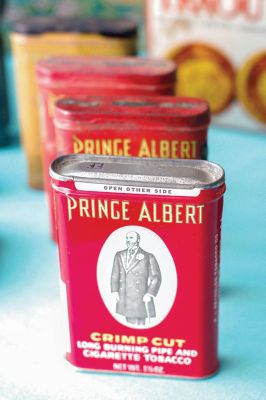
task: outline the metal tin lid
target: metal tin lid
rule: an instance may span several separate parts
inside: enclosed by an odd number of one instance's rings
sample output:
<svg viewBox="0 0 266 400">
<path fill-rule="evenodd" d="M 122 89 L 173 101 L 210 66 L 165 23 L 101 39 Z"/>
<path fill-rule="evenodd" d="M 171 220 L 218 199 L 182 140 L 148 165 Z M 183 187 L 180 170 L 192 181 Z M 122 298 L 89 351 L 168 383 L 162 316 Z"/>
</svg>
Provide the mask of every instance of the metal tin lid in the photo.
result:
<svg viewBox="0 0 266 400">
<path fill-rule="evenodd" d="M 100 97 L 91 96 L 81 99 L 76 99 L 68 98 L 57 100 L 55 108 L 55 123 L 57 127 L 64 128 L 69 124 L 79 124 L 83 122 L 89 122 L 93 119 L 98 118 L 115 120 L 119 116 L 120 120 L 139 120 L 148 122 L 156 121 L 166 123 L 177 127 L 194 128 L 201 128 L 208 125 L 210 120 L 210 113 L 208 103 L 204 100 L 199 99 L 169 96 L 139 97 L 124 96 Z"/>
<path fill-rule="evenodd" d="M 121 19 L 101 19 L 97 18 L 57 17 L 51 16 L 47 17 L 41 16 L 33 16 L 31 17 L 25 17 L 13 22 L 11 29 L 14 32 L 30 35 L 35 35 L 50 32 L 96 33 L 106 36 L 115 37 L 128 37 L 136 34 L 137 30 L 137 25 L 133 20 Z"/>
<path fill-rule="evenodd" d="M 71 79 L 72 82 L 76 81 L 83 82 L 85 85 L 91 83 L 98 85 L 100 81 L 105 81 L 116 80 L 120 82 L 128 82 L 147 85 L 156 84 L 162 84 L 169 83 L 174 84 L 176 77 L 176 64 L 171 61 L 156 59 L 133 57 L 119 57 L 115 58 L 99 57 L 86 57 L 63 56 L 59 57 L 52 57 L 39 61 L 37 65 L 37 73 L 39 84 L 44 85 L 48 85 L 58 84 L 59 80 Z"/>
<path fill-rule="evenodd" d="M 92 183 L 116 183 L 137 184 L 141 186 L 151 186 L 162 185 L 169 188 L 196 189 L 204 189 L 217 187 L 224 183 L 225 178 L 223 169 L 218 165 L 207 161 L 199 160 L 183 160 L 128 157 L 101 156 L 82 154 L 72 154 L 57 158 L 51 165 L 50 170 L 50 174 L 53 179 L 61 181 L 89 182 Z"/>
</svg>

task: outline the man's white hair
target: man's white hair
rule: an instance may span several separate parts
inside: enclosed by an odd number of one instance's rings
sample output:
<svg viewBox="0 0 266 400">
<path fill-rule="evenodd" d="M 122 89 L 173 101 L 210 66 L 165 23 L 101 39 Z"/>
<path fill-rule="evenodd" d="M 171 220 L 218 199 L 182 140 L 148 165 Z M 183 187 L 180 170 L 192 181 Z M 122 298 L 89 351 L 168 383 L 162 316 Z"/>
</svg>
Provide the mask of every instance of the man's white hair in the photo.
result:
<svg viewBox="0 0 266 400">
<path fill-rule="evenodd" d="M 140 241 L 140 234 L 138 232 L 134 231 L 129 231 L 131 232 L 127 232 L 127 235 L 131 233 L 132 233 L 136 234 L 137 240 L 139 243 Z"/>
</svg>

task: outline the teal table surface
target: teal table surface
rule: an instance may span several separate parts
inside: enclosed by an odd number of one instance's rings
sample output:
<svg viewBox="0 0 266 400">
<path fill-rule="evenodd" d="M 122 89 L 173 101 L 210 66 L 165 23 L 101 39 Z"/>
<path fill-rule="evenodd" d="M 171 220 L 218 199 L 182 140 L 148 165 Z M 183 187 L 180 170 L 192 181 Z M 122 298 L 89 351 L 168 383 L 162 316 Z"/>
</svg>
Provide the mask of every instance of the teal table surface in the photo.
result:
<svg viewBox="0 0 266 400">
<path fill-rule="evenodd" d="M 19 147 L 0 149 L 0 248 L 1 252 L 0 265 L 0 400 L 107 400 L 112 399 L 175 400 L 266 400 L 266 219 L 266 135 L 212 128 L 209 137 L 209 159 L 225 167 L 227 187 L 224 210 L 222 236 L 219 344 L 220 371 L 210 379 L 197 381 L 177 379 L 153 378 L 75 372 L 66 362 L 62 356 L 64 349 L 60 316 L 60 305 L 58 283 L 58 258 L 56 245 L 50 241 L 46 204 L 43 192 L 29 189 L 26 185 L 26 167 L 23 152 Z"/>
</svg>

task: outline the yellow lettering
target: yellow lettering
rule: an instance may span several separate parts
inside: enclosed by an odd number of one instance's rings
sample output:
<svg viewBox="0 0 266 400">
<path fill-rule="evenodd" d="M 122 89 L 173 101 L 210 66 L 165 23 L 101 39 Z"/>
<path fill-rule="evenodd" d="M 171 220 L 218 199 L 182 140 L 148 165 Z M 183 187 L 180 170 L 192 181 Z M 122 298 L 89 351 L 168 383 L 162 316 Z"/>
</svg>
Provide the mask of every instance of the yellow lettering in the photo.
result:
<svg viewBox="0 0 266 400">
<path fill-rule="evenodd" d="M 172 158 L 179 158 L 178 153 L 178 151 L 179 141 L 175 140 L 173 142 L 172 140 L 171 146 Z"/>
<path fill-rule="evenodd" d="M 175 339 L 169 338 L 171 339 L 165 338 L 163 340 L 163 346 L 166 347 L 174 347 L 175 343 Z"/>
<path fill-rule="evenodd" d="M 156 151 L 156 140 L 151 140 L 151 155 L 153 158 L 157 158 L 159 157 Z"/>
<path fill-rule="evenodd" d="M 103 213 L 108 220 L 108 204 L 107 200 L 101 201 L 100 199 L 98 202 L 98 215 L 101 220 Z"/>
<path fill-rule="evenodd" d="M 108 155 L 115 155 L 117 154 L 112 154 L 112 144 L 111 140 L 103 140 L 102 143 L 102 153 L 100 149 L 101 148 L 97 149 L 97 154 Z"/>
<path fill-rule="evenodd" d="M 153 203 L 153 221 L 155 222 L 159 222 L 162 220 L 158 218 L 157 217 L 157 204 L 155 203 Z"/>
<path fill-rule="evenodd" d="M 186 341 L 181 339 L 177 339 L 175 340 L 178 347 L 181 348 L 182 348 Z"/>
<path fill-rule="evenodd" d="M 120 215 L 119 211 L 115 210 L 115 206 L 118 205 L 119 205 L 119 201 L 111 201 L 110 207 L 111 211 L 111 219 L 120 219 Z"/>
<path fill-rule="evenodd" d="M 196 153 L 197 143 L 196 141 L 191 141 L 192 149 L 192 158 L 195 159 L 197 155 Z"/>
<path fill-rule="evenodd" d="M 94 146 L 95 148 L 93 140 L 85 140 L 84 143 L 84 153 L 87 154 L 95 154 L 95 153 Z"/>
<path fill-rule="evenodd" d="M 122 204 L 122 220 L 128 220 L 130 219 L 127 214 L 128 214 L 128 208 L 129 202 L 127 201 L 123 201 Z"/>
<path fill-rule="evenodd" d="M 148 342 L 148 338 L 146 337 L 138 336 L 137 339 L 137 344 L 139 344 L 140 345 Z"/>
<path fill-rule="evenodd" d="M 84 148 L 84 146 L 83 141 L 78 138 L 77 136 L 73 135 L 72 137 L 73 149 L 73 153 L 79 153 L 83 152 Z"/>
<path fill-rule="evenodd" d="M 90 339 L 94 341 L 98 341 L 97 342 L 101 341 L 101 334 L 97 332 L 92 332 L 90 336 Z"/>
<path fill-rule="evenodd" d="M 77 201 L 73 198 L 69 196 L 67 196 L 67 200 L 68 212 L 68 220 L 70 221 L 72 218 L 72 210 L 76 209 L 77 207 Z"/>
<path fill-rule="evenodd" d="M 151 345 L 158 346 L 162 346 L 162 338 L 156 337 L 154 337 L 151 342 L 153 344 Z"/>
<path fill-rule="evenodd" d="M 106 333 L 105 332 L 102 336 L 102 338 L 103 342 L 107 342 L 112 343 L 113 341 L 114 335 Z"/>
<path fill-rule="evenodd" d="M 198 220 L 199 224 L 202 224 L 202 217 L 204 205 L 201 205 L 197 206 L 197 207 L 199 211 L 199 219 Z"/>
<path fill-rule="evenodd" d="M 190 219 L 193 224 L 196 224 L 195 215 L 195 206 L 191 205 L 187 205 L 186 208 L 186 223 L 188 224 Z"/>
<path fill-rule="evenodd" d="M 190 144 L 189 141 L 182 141 L 181 143 L 181 147 L 180 151 L 181 155 L 181 158 L 188 158 L 188 159 L 190 158 L 190 154 L 189 152 L 190 148 Z"/>
<path fill-rule="evenodd" d="M 114 147 L 113 153 L 115 156 L 119 156 L 123 155 L 123 151 L 120 147 L 122 140 L 120 139 L 114 139 L 113 143 L 113 147 Z"/>
<path fill-rule="evenodd" d="M 76 153 L 94 154 L 103 155 L 126 156 L 131 156 L 130 148 L 131 144 L 131 139 L 121 139 L 117 138 L 112 140 L 113 139 L 88 139 L 82 140 L 73 134 L 72 138 L 73 148 L 73 152 Z"/>
<path fill-rule="evenodd" d="M 92 218 L 95 218 L 95 199 L 91 199 L 91 212 Z"/>
<path fill-rule="evenodd" d="M 138 220 L 141 221 L 144 219 L 147 219 L 150 223 L 152 220 L 152 219 L 150 215 L 147 207 L 146 202 L 143 202 L 140 213 L 139 218 Z"/>
<path fill-rule="evenodd" d="M 154 337 L 151 341 L 152 345 L 158 347 L 173 347 L 176 345 L 180 348 L 182 348 L 186 341 L 182 339 L 167 338 Z"/>
<path fill-rule="evenodd" d="M 88 203 L 87 199 L 80 199 L 79 201 L 80 215 L 82 218 L 85 214 L 87 216 L 85 217 L 90 217 L 90 215 L 88 211 Z"/>
<path fill-rule="evenodd" d="M 125 139 L 124 142 L 124 156 L 131 156 L 130 148 L 131 144 L 131 140 L 129 139 Z"/>
<path fill-rule="evenodd" d="M 176 205 L 176 223 L 183 223 L 182 219 L 181 218 L 182 211 L 179 209 L 183 209 L 183 205 Z"/>
<path fill-rule="evenodd" d="M 160 143 L 160 157 L 163 158 L 170 158 L 170 149 L 169 142 L 166 140 L 162 140 Z"/>
<path fill-rule="evenodd" d="M 141 157 L 151 157 L 151 156 L 148 144 L 146 140 L 147 139 L 142 139 L 139 152 L 138 156 Z"/>
<path fill-rule="evenodd" d="M 173 221 L 172 206 L 169 204 L 163 204 L 162 208 L 163 212 L 163 222 L 170 223 Z"/>
</svg>

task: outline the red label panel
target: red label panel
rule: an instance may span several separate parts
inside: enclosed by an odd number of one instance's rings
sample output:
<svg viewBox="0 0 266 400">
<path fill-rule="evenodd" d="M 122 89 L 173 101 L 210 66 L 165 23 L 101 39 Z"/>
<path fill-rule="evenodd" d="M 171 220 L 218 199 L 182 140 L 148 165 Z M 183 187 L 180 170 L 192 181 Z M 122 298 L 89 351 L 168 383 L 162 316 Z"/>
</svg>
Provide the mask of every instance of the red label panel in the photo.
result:
<svg viewBox="0 0 266 400">
<path fill-rule="evenodd" d="M 217 192 L 210 190 L 202 191 L 198 197 L 157 196 L 110 193 L 98 193 L 68 190 L 67 195 L 61 190 L 55 191 L 59 236 L 61 276 L 67 290 L 69 326 L 71 349 L 67 355 L 68 360 L 77 367 L 104 371 L 167 375 L 200 378 L 214 373 L 218 366 L 217 355 L 217 326 L 219 279 L 220 230 L 222 207 L 222 198 L 217 199 Z"/>
</svg>

